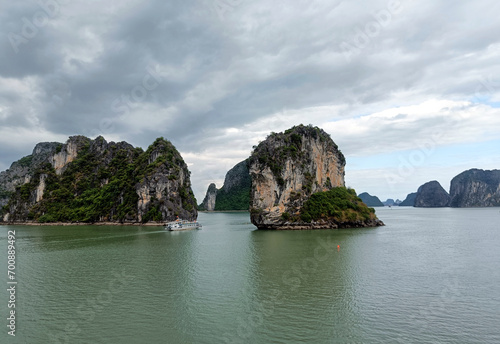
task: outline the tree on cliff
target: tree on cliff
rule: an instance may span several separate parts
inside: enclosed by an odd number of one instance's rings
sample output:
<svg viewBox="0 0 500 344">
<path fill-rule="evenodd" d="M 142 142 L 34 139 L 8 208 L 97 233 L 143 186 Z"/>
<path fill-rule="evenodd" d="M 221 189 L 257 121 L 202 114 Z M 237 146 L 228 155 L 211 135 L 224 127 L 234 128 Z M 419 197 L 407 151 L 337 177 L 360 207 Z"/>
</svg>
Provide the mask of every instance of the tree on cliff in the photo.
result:
<svg viewBox="0 0 500 344">
<path fill-rule="evenodd" d="M 180 154 L 170 142 L 160 137 L 144 152 L 141 148 L 135 148 L 126 142 L 108 143 L 101 137 L 92 140 L 82 136 L 73 136 L 65 144 L 57 147 L 46 156 L 44 161 L 27 174 L 26 182 L 15 187 L 6 209 L 8 221 L 19 222 L 29 221 L 42 222 L 98 222 L 102 221 L 121 222 L 141 222 L 174 220 L 178 216 L 192 220 L 197 217 L 196 203 L 190 182 L 190 172 Z M 35 153 L 31 159 L 37 158 Z"/>
<path fill-rule="evenodd" d="M 344 156 L 328 134 L 318 127 L 299 125 L 280 133 L 273 133 L 255 148 L 249 160 L 250 172 L 252 183 L 250 206 L 252 223 L 259 228 L 292 229 L 297 228 L 328 228 L 373 226 L 382 224 L 373 213 L 356 195 L 354 191 L 345 188 L 344 177 L 346 160 Z M 317 205 L 330 210 L 318 213 L 312 209 Z"/>
</svg>

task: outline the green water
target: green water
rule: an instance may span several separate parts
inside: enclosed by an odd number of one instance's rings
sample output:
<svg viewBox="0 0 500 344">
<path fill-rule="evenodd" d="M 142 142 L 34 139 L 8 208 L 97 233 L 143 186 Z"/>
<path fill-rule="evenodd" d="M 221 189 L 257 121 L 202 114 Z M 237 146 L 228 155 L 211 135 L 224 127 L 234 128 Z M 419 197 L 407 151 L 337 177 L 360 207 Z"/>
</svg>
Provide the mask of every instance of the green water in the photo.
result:
<svg viewBox="0 0 500 344">
<path fill-rule="evenodd" d="M 393 208 L 376 210 L 387 226 L 373 229 L 279 232 L 254 230 L 247 213 L 201 213 L 199 219 L 204 226 L 202 230 L 179 232 L 165 232 L 153 227 L 50 227 L 0 226 L 0 317 L 4 319 L 0 333 L 0 343 L 357 343 L 500 343 L 500 209 L 437 209 Z M 8 336 L 7 234 L 9 230 L 16 230 L 16 337 Z"/>
</svg>

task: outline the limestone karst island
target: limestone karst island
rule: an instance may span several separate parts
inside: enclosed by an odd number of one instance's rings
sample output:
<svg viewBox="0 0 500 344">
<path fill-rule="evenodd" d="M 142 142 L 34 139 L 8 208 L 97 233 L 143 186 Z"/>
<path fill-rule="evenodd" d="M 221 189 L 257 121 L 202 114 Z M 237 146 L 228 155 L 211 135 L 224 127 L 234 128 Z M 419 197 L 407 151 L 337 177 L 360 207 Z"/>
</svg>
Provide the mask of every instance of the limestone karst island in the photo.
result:
<svg viewBox="0 0 500 344">
<path fill-rule="evenodd" d="M 346 189 L 344 179 L 346 159 L 328 134 L 318 127 L 299 125 L 283 132 L 270 134 L 267 139 L 255 147 L 250 157 L 233 168 L 227 174 L 222 189 L 217 189 L 215 184 L 210 185 L 204 200 L 199 206 L 200 210 L 249 210 L 252 223 L 260 229 L 313 229 L 367 227 L 384 225 L 375 215 L 374 209 L 368 207 L 356 195 L 354 189 Z"/>
<path fill-rule="evenodd" d="M 211 184 L 202 203 L 198 207 L 190 183 L 190 171 L 177 149 L 167 140 L 159 138 L 145 151 L 124 142 L 108 142 L 100 136 L 94 140 L 81 136 L 73 136 L 65 143 L 39 143 L 32 154 L 12 164 L 11 168 L 0 174 L 1 218 L 6 223 L 79 223 L 160 224 L 179 218 L 193 220 L 197 218 L 197 210 L 249 210 L 251 222 L 259 229 L 320 229 L 382 226 L 382 222 L 376 217 L 374 209 L 370 208 L 357 197 L 354 189 L 346 188 L 344 180 L 346 159 L 326 131 L 316 127 L 300 125 L 280 133 L 272 133 L 255 147 L 249 158 L 238 164 L 228 172 L 223 186 L 218 190 L 215 184 Z"/>
<path fill-rule="evenodd" d="M 159 138 L 145 151 L 124 142 L 107 142 L 101 136 L 94 140 L 81 136 L 72 136 L 65 144 L 55 143 L 40 143 L 34 149 L 32 154 L 16 162 L 6 171 L 0 174 L 0 189 L 3 221 L 13 223 L 100 223 L 104 222 L 121 223 L 140 223 L 163 222 L 173 220 L 177 217 L 192 219 L 197 217 L 196 201 L 191 188 L 190 173 L 181 155 L 169 141 Z"/>
</svg>

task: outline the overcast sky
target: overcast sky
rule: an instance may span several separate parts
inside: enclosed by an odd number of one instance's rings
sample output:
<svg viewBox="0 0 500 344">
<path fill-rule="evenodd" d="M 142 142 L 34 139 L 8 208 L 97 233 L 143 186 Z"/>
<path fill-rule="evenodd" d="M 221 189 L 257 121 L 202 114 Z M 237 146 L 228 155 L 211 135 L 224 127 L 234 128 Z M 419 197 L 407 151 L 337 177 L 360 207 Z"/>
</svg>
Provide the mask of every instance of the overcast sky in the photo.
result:
<svg viewBox="0 0 500 344">
<path fill-rule="evenodd" d="M 451 178 L 469 168 L 500 169 L 500 2 L 492 0 L 460 1 L 431 0 L 371 1 L 302 0 L 286 1 L 234 0 L 106 1 L 33 0 L 18 1 L 0 0 L 0 170 L 6 170 L 13 161 L 31 153 L 35 144 L 42 141 L 65 141 L 70 135 L 103 136 L 109 141 L 124 141 L 145 148 L 160 136 L 167 138 L 178 148 L 192 171 L 193 188 L 200 203 L 209 183 L 216 182 L 219 188 L 228 169 L 250 155 L 252 147 L 273 131 L 278 132 L 300 123 L 317 125 L 329 132 L 347 158 L 346 184 L 359 192 L 366 191 L 382 198 L 403 198 L 427 181 L 438 180 L 448 190 Z"/>
</svg>

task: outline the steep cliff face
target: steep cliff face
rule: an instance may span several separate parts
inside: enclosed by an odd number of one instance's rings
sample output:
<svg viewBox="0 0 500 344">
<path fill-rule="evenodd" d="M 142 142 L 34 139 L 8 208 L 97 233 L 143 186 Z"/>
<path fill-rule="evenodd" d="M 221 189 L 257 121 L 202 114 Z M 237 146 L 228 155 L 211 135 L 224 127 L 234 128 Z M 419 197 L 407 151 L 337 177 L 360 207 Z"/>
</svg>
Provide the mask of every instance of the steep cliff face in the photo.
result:
<svg viewBox="0 0 500 344">
<path fill-rule="evenodd" d="M 205 197 L 204 201 L 200 204 L 199 209 L 209 211 L 244 210 L 248 210 L 250 201 L 250 195 L 251 181 L 248 166 L 248 161 L 244 160 L 236 165 L 230 170 L 226 174 L 223 187 L 217 190 L 215 184 L 210 184 Z"/>
<path fill-rule="evenodd" d="M 417 194 L 415 198 L 414 207 L 424 207 L 428 208 L 435 207 L 447 207 L 450 202 L 450 196 L 440 184 L 439 182 L 435 181 L 431 181 L 419 187 Z"/>
<path fill-rule="evenodd" d="M 212 183 L 211 183 L 208 188 L 204 199 L 202 203 L 198 206 L 199 210 L 206 211 L 214 211 L 215 209 L 217 193 L 218 191 L 216 187 L 216 184 Z"/>
<path fill-rule="evenodd" d="M 5 219 L 11 222 L 33 221 L 38 222 L 141 222 L 174 220 L 177 216 L 193 220 L 197 215 L 194 196 L 191 189 L 190 174 L 181 156 L 172 144 L 162 138 L 156 140 L 146 152 L 125 142 L 108 143 L 101 137 L 92 140 L 82 136 L 73 136 L 63 145 L 58 143 L 52 151 L 47 151 L 43 159 L 34 152 L 33 159 L 43 161 L 31 173 L 24 183 L 15 187 L 8 204 L 4 209 Z"/>
<path fill-rule="evenodd" d="M 215 210 L 219 211 L 228 210 L 249 210 L 250 197 L 251 181 L 247 160 L 246 160 L 239 163 L 227 172 L 223 187 L 217 191 Z"/>
<path fill-rule="evenodd" d="M 73 136 L 59 149 L 57 153 L 51 156 L 50 162 L 55 171 L 57 175 L 61 175 L 64 171 L 68 164 L 73 161 L 77 158 L 79 152 L 83 150 L 87 146 L 93 142 L 89 138 L 82 136 Z M 98 138 L 97 142 L 102 142 L 102 140 Z M 98 146 L 96 141 L 94 148 Z"/>
<path fill-rule="evenodd" d="M 398 205 L 400 206 L 409 206 L 413 207 L 415 205 L 415 201 L 417 194 L 418 193 L 409 193 L 406 198 L 403 202 Z"/>
<path fill-rule="evenodd" d="M 377 196 L 373 196 L 368 193 L 365 192 L 358 195 L 358 196 L 367 206 L 372 207 L 383 207 L 384 205 Z"/>
<path fill-rule="evenodd" d="M 232 169 L 228 171 L 225 177 L 223 188 L 226 192 L 230 192 L 234 190 L 234 189 L 238 189 L 242 187 L 249 187 L 251 182 L 249 173 L 248 164 L 246 160 L 245 160 L 235 165 Z"/>
<path fill-rule="evenodd" d="M 451 180 L 450 194 L 451 198 L 450 205 L 452 207 L 485 207 L 500 206 L 500 170 L 492 170 L 488 171 L 477 169 L 471 169 L 460 174 Z"/>
<path fill-rule="evenodd" d="M 29 182 L 33 176 L 36 169 L 40 167 L 44 163 L 50 162 L 51 157 L 55 154 L 55 152 L 61 149 L 62 144 L 55 142 L 45 142 L 37 144 L 33 150 L 32 154 L 25 157 L 13 163 L 9 169 L 0 173 L 0 209 L 6 205 L 17 186 L 19 186 Z"/>
<path fill-rule="evenodd" d="M 323 219 L 316 219 L 303 212 L 304 205 L 314 193 L 325 192 L 338 187 L 344 187 L 344 178 L 345 158 L 328 134 L 316 127 L 299 125 L 279 134 L 273 133 L 256 147 L 249 160 L 249 168 L 251 179 L 250 211 L 252 223 L 259 228 L 281 229 L 320 228 L 336 228 L 350 221 L 353 228 L 355 222 L 363 223 L 361 219 L 351 217 L 349 221 L 325 215 Z M 353 204 L 357 202 L 367 208 L 354 193 Z M 369 215 L 370 219 L 375 218 Z"/>
</svg>

